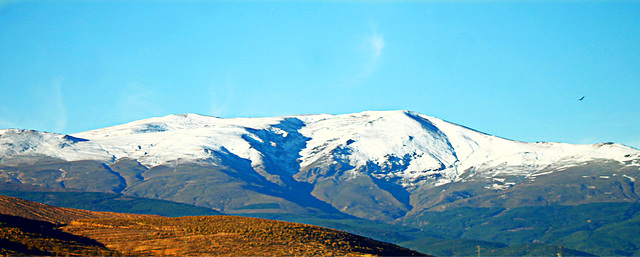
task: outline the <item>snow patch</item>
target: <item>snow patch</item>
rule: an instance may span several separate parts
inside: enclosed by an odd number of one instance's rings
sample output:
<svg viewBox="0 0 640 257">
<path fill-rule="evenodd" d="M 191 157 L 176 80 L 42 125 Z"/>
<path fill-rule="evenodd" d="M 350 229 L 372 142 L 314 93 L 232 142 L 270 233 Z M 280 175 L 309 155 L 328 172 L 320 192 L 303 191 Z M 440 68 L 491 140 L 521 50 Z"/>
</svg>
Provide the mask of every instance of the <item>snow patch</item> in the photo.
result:
<svg viewBox="0 0 640 257">
<path fill-rule="evenodd" d="M 554 171 L 550 171 L 548 172 L 544 172 L 532 174 L 531 177 L 536 177 L 544 175 L 546 175 L 554 173 Z"/>
<path fill-rule="evenodd" d="M 623 175 L 624 177 L 629 179 L 631 182 L 635 182 L 636 180 L 636 179 L 627 175 Z"/>
</svg>

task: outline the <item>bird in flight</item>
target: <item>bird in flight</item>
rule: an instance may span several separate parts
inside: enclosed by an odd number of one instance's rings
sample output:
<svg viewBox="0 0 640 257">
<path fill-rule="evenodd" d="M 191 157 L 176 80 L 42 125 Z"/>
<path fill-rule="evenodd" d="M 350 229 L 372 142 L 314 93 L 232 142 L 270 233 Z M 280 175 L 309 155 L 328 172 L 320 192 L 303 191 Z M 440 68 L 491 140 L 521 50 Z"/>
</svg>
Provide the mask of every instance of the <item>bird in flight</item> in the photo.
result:
<svg viewBox="0 0 640 257">
<path fill-rule="evenodd" d="M 578 101 L 582 101 L 585 97 L 586 96 L 582 96 L 582 97 L 578 99 Z"/>
</svg>

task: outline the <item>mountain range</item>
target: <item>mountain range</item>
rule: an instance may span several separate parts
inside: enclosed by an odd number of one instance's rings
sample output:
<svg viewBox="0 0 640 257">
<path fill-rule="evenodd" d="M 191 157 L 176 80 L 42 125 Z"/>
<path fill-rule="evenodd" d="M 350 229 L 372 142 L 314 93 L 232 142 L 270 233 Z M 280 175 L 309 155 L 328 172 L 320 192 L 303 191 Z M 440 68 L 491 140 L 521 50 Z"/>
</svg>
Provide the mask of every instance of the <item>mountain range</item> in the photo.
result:
<svg viewBox="0 0 640 257">
<path fill-rule="evenodd" d="M 90 192 L 116 193 L 129 196 L 166 200 L 199 206 L 230 214 L 254 215 L 258 214 L 337 215 L 417 228 L 439 230 L 434 232 L 444 237 L 480 239 L 460 232 L 444 233 L 448 228 L 434 226 L 434 221 L 452 213 L 467 215 L 460 210 L 491 210 L 489 218 L 501 217 L 521 207 L 548 207 L 619 203 L 639 204 L 635 182 L 640 176 L 640 151 L 620 144 L 608 143 L 586 145 L 546 142 L 526 143 L 494 136 L 436 118 L 410 111 L 368 111 L 360 113 L 339 115 L 321 114 L 263 118 L 238 118 L 228 119 L 192 114 L 172 115 L 135 121 L 130 123 L 68 135 L 21 129 L 0 129 L 0 181 L 5 182 L 3 187 L 32 187 Z M 494 240 L 506 244 L 531 242 L 558 243 L 533 236 L 519 241 L 508 237 Z M 532 230 L 527 227 L 515 227 L 513 233 Z"/>
</svg>

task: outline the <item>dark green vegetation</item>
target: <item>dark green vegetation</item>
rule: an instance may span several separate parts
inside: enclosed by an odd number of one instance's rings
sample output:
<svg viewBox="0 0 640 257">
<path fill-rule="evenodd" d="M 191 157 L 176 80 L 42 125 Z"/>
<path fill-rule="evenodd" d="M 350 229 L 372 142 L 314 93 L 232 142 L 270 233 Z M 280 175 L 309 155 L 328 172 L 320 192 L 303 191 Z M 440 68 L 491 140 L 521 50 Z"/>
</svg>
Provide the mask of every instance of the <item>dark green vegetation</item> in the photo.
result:
<svg viewBox="0 0 640 257">
<path fill-rule="evenodd" d="M 559 246 L 536 243 L 523 244 L 510 246 L 499 243 L 494 243 L 477 240 L 468 240 L 460 239 L 446 240 L 430 238 L 424 238 L 414 241 L 403 243 L 403 246 L 414 249 L 428 248 L 433 249 L 432 252 L 437 252 L 439 256 L 478 256 L 478 247 L 482 256 L 557 256 L 561 254 L 565 256 L 596 256 L 591 254 L 584 252 L 566 248 Z"/>
<path fill-rule="evenodd" d="M 530 243 L 528 244 L 516 245 L 511 247 L 499 249 L 488 251 L 481 249 L 481 254 L 487 256 L 545 256 L 554 255 L 550 253 L 555 253 L 555 256 L 597 256 L 591 254 L 580 251 L 575 250 L 566 248 L 561 246 L 549 245 L 537 243 Z"/>
<path fill-rule="evenodd" d="M 414 223 L 424 223 L 416 226 L 443 238 L 480 239 L 512 245 L 524 244 L 533 242 L 542 243 L 569 248 L 604 256 L 621 255 L 628 256 L 640 254 L 640 203 L 595 203 L 575 206 L 549 206 L 521 207 L 512 209 L 490 208 L 475 208 L 465 207 L 452 209 L 441 212 L 427 212 L 415 218 Z"/>
<path fill-rule="evenodd" d="M 483 255 L 506 256 L 522 256 L 526 255 L 543 256 L 556 256 L 560 250 L 568 256 L 592 256 L 592 254 L 562 246 L 549 244 L 520 242 L 509 245 L 497 242 L 491 242 L 482 239 L 484 235 L 479 235 L 480 239 L 460 239 L 440 233 L 437 228 L 416 228 L 342 216 L 330 216 L 316 217 L 309 215 L 258 214 L 253 214 L 252 216 L 303 223 L 332 228 L 399 245 L 422 252 L 438 256 L 462 256 L 477 255 L 477 247 L 481 246 Z M 456 227 L 460 227 L 457 223 L 470 217 L 466 217 L 461 219 L 447 220 L 448 216 L 441 216 L 434 213 L 433 219 L 426 219 L 430 222 L 437 223 L 443 226 L 452 225 Z M 469 216 L 473 216 L 474 212 L 468 212 Z M 457 212 L 453 216 L 458 216 Z"/>
</svg>

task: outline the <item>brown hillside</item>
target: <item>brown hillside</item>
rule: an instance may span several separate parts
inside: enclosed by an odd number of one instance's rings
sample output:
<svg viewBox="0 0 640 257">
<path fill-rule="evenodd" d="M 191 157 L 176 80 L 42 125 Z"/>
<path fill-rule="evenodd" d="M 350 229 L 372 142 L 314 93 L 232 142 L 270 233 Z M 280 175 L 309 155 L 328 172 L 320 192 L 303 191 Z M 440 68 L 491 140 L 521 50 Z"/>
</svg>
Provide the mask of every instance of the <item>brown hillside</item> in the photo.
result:
<svg viewBox="0 0 640 257">
<path fill-rule="evenodd" d="M 0 214 L 0 256 L 14 255 L 17 256 L 32 256 L 36 255 L 53 256 L 69 256 L 73 255 L 94 256 L 108 256 L 119 255 L 118 252 L 108 249 L 103 245 L 91 239 L 75 235 L 61 231 L 58 226 L 50 222 L 34 220 L 15 216 Z"/>
<path fill-rule="evenodd" d="M 166 218 L 160 217 L 129 219 L 106 219 L 73 221 L 64 231 L 94 239 L 109 248 L 127 255 L 148 255 L 211 256 L 335 256 L 358 255 L 407 256 L 424 255 L 418 252 L 390 244 L 336 230 L 301 224 L 263 219 L 232 216 L 200 216 L 194 217 Z"/>
<path fill-rule="evenodd" d="M 129 218 L 153 216 L 149 215 L 128 214 L 108 212 L 99 212 L 68 208 L 58 207 L 7 196 L 0 195 L 0 214 L 22 217 L 29 219 L 49 222 L 55 224 L 67 224 L 73 220 L 82 219 L 118 218 Z"/>
<path fill-rule="evenodd" d="M 312 256 L 346 256 L 353 255 L 416 256 L 423 254 L 405 248 L 336 230 L 295 223 L 234 216 L 201 216 L 172 218 L 150 215 L 141 215 L 86 211 L 77 209 L 56 207 L 6 196 L 0 196 L 0 255 L 113 255 L 138 256 L 142 255 L 205 256 Z"/>
</svg>

